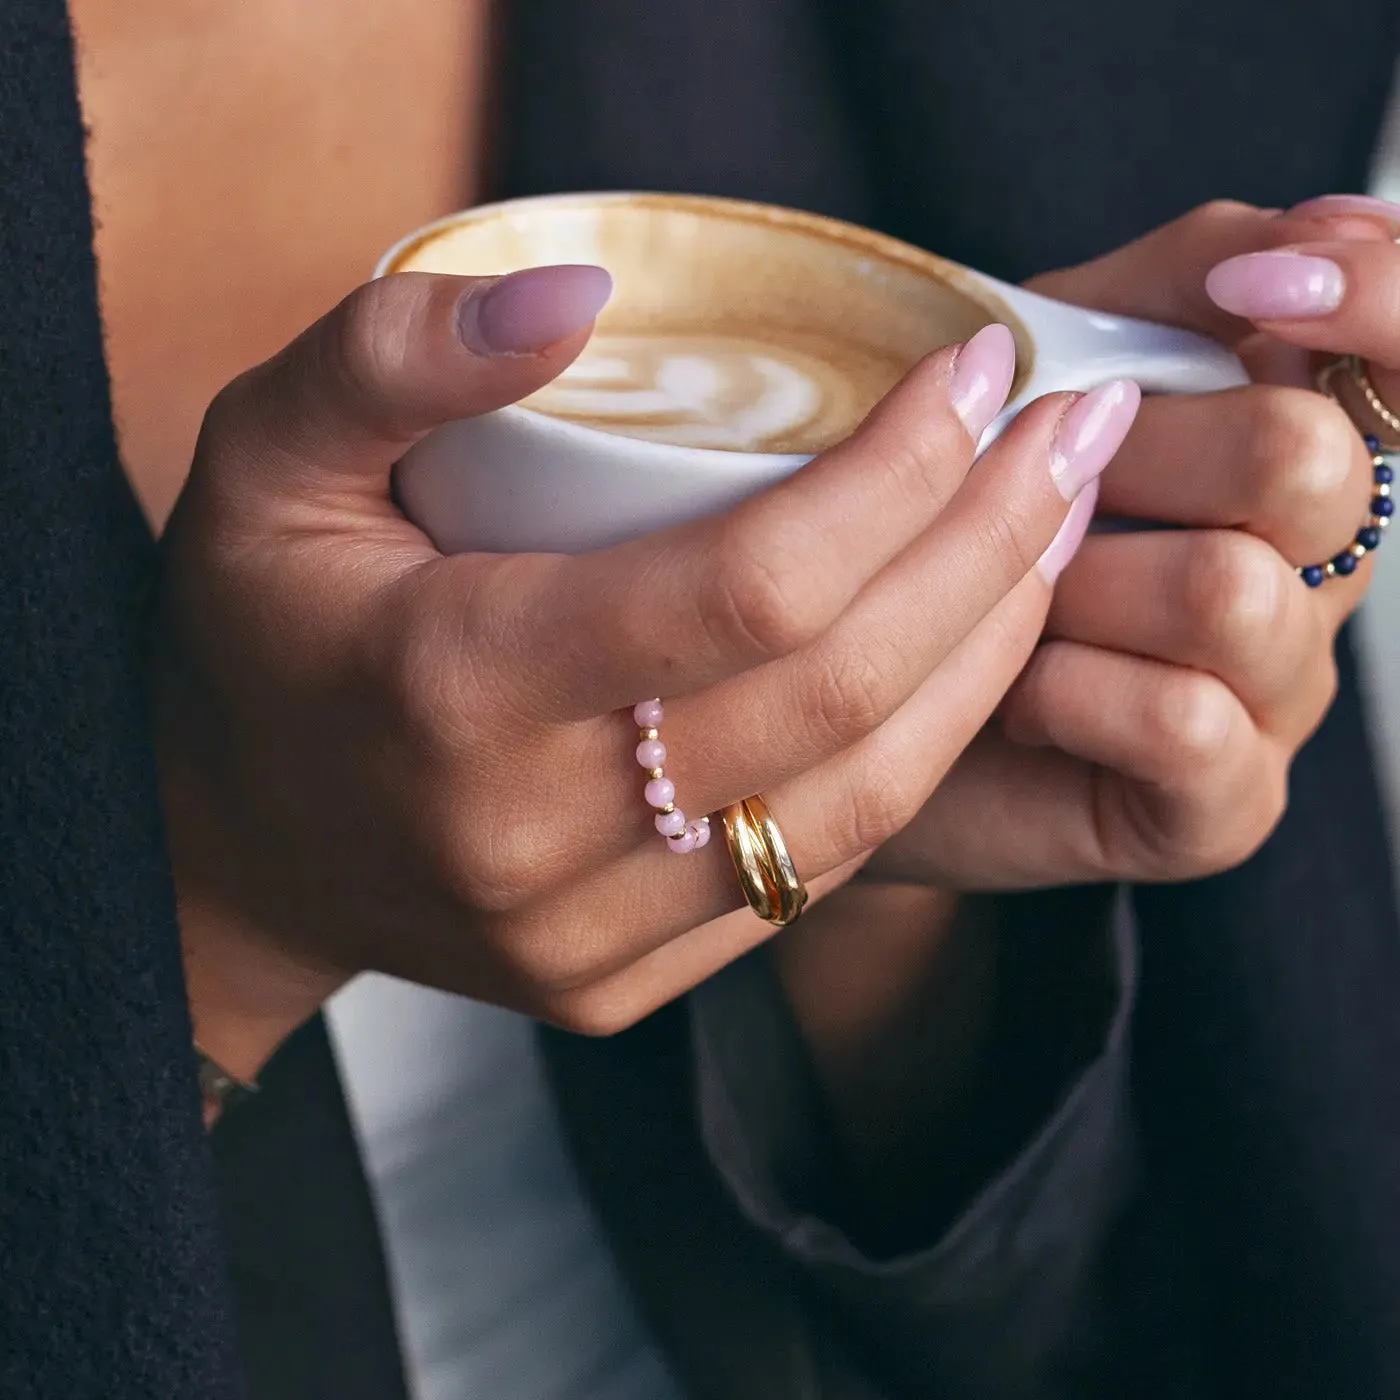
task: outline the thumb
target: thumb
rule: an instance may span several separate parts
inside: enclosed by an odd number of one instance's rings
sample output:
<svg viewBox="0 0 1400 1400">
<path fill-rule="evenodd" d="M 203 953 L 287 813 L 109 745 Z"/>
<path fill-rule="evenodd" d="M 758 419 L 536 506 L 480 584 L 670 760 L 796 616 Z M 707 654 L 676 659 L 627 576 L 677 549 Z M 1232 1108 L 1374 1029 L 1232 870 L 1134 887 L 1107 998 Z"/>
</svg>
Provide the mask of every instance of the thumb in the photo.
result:
<svg viewBox="0 0 1400 1400">
<path fill-rule="evenodd" d="M 538 267 L 499 277 L 472 278 L 416 273 L 396 274 L 362 286 L 276 356 L 234 381 L 212 405 L 202 431 L 195 465 L 236 461 L 239 479 L 262 491 L 301 492 L 359 486 L 386 493 L 393 463 L 419 438 L 443 423 L 488 412 L 521 399 L 555 378 L 578 356 L 613 285 L 604 269 L 587 265 Z"/>
<path fill-rule="evenodd" d="M 1045 274 L 1026 284 L 1035 291 L 1081 306 L 1154 320 L 1200 332 L 1234 348 L 1256 331 L 1252 322 L 1225 312 L 1205 294 L 1206 275 L 1221 261 L 1241 254 L 1262 251 L 1317 237 L 1317 217 L 1306 205 L 1285 214 L 1232 201 L 1216 201 L 1201 206 L 1109 254 L 1079 266 Z M 1340 237 L 1385 237 L 1378 227 L 1346 230 Z"/>
</svg>

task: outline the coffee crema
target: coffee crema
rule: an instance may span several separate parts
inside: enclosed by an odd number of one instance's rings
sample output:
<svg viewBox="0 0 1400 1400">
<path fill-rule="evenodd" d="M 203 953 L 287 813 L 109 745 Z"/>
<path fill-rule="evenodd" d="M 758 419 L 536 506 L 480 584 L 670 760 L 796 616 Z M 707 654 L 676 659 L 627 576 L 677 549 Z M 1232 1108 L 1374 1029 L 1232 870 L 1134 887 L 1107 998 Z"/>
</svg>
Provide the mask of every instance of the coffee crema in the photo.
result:
<svg viewBox="0 0 1400 1400">
<path fill-rule="evenodd" d="M 598 430 L 686 447 L 743 452 L 813 454 L 847 437 L 904 373 L 931 349 L 969 336 L 1000 314 L 950 264 L 881 235 L 823 218 L 729 200 L 638 195 L 587 195 L 495 207 L 476 217 L 470 212 L 429 229 L 395 259 L 392 270 L 496 275 L 547 263 L 597 263 L 612 273 L 616 288 L 583 355 L 558 379 L 522 402 L 524 408 Z"/>
</svg>

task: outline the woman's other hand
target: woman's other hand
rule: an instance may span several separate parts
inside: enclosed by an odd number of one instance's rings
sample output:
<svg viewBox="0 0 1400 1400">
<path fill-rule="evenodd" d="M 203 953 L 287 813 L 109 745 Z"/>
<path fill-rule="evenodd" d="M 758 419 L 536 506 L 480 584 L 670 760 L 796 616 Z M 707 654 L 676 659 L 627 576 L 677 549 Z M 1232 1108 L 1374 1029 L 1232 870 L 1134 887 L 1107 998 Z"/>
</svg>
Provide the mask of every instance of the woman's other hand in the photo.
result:
<svg viewBox="0 0 1400 1400">
<path fill-rule="evenodd" d="M 1364 592 L 1371 566 L 1309 589 L 1295 570 L 1346 551 L 1370 513 L 1374 471 L 1361 433 L 1340 406 L 1314 390 L 1308 349 L 1348 350 L 1400 366 L 1400 250 L 1390 241 L 1397 229 L 1369 208 L 1323 202 L 1284 215 L 1235 204 L 1208 205 L 1103 259 L 1037 280 L 1036 289 L 1072 302 L 1192 327 L 1237 348 L 1259 383 L 1212 395 L 1151 398 L 1101 485 L 1101 513 L 1173 528 L 1093 534 L 1059 582 L 1044 640 L 998 713 L 916 820 L 869 866 L 871 874 L 958 889 L 1001 889 L 1110 880 L 1174 880 L 1202 876 L 1238 864 L 1263 842 L 1285 809 L 1289 763 L 1324 716 L 1335 690 L 1335 634 Z M 1274 250 L 1295 247 L 1342 270 L 1322 278 L 1328 296 L 1345 287 L 1334 308 L 1285 322 L 1243 319 L 1249 297 L 1282 299 L 1294 257 Z"/>
</svg>

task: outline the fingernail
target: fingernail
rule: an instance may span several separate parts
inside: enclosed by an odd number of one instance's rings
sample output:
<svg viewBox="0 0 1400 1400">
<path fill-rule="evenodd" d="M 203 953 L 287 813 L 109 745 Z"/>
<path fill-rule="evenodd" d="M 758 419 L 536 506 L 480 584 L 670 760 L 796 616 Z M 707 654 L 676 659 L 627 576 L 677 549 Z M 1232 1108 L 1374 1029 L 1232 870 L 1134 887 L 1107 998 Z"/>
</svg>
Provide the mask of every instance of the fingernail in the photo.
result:
<svg viewBox="0 0 1400 1400">
<path fill-rule="evenodd" d="M 1138 385 L 1130 380 L 1114 380 L 1080 397 L 1067 411 L 1057 427 L 1051 453 L 1051 473 L 1060 492 L 1068 500 L 1075 500 L 1086 486 L 1102 472 L 1123 442 L 1136 416 L 1142 398 Z"/>
<path fill-rule="evenodd" d="M 534 354 L 591 324 L 611 295 L 613 283 L 608 271 L 593 265 L 557 265 L 526 269 L 477 286 L 464 299 L 458 310 L 458 334 L 467 348 L 480 355 Z"/>
<path fill-rule="evenodd" d="M 1272 251 L 1235 256 L 1216 265 L 1207 275 L 1205 286 L 1209 297 L 1226 312 L 1255 321 L 1299 319 L 1327 315 L 1340 305 L 1345 291 L 1343 270 L 1332 260 L 1286 251 Z"/>
<path fill-rule="evenodd" d="M 1338 216 L 1355 215 L 1383 220 L 1400 232 L 1400 205 L 1370 196 L 1347 194 L 1338 194 L 1318 197 L 1300 203 L 1288 211 L 1289 216 L 1321 219 Z"/>
<path fill-rule="evenodd" d="M 1047 583 L 1053 584 L 1076 554 L 1085 537 L 1095 509 L 1099 488 L 1099 478 L 1093 478 L 1076 496 L 1058 532 L 1037 563 L 1037 568 Z"/>
<path fill-rule="evenodd" d="M 1010 330 L 1002 324 L 993 323 L 980 330 L 961 347 L 955 360 L 948 387 L 951 404 L 974 442 L 978 441 L 1006 402 L 1014 375 L 1016 360 L 1015 342 Z"/>
</svg>

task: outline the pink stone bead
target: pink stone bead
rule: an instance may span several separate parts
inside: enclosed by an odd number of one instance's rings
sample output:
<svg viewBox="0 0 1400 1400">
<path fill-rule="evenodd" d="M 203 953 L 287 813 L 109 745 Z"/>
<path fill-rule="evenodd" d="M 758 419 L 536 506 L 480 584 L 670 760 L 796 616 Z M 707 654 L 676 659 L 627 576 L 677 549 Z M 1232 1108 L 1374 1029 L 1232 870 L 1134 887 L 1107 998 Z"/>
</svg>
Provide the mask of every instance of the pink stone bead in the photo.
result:
<svg viewBox="0 0 1400 1400">
<path fill-rule="evenodd" d="M 668 839 L 667 844 L 672 852 L 679 855 L 689 854 L 696 849 L 696 840 L 689 829 L 676 836 Z"/>
<path fill-rule="evenodd" d="M 672 811 L 659 813 L 655 817 L 656 828 L 663 836 L 670 837 L 680 836 L 686 829 L 686 816 L 679 808 Z"/>
<path fill-rule="evenodd" d="M 645 769 L 661 767 L 664 763 L 666 756 L 666 747 L 659 739 L 641 741 L 636 747 L 636 758 L 639 765 Z"/>
<path fill-rule="evenodd" d="M 675 797 L 675 788 L 672 781 L 663 777 L 648 781 L 644 789 L 644 796 L 647 803 L 654 808 L 662 808 L 673 802 Z"/>
<path fill-rule="evenodd" d="M 711 834 L 711 824 L 706 821 L 692 823 L 688 828 L 688 832 L 693 835 L 694 841 L 693 849 L 698 850 L 703 849 L 709 842 Z"/>
<path fill-rule="evenodd" d="M 651 699 L 640 702 L 634 707 L 633 716 L 635 722 L 639 728 L 659 727 L 664 717 L 663 705 L 659 699 Z"/>
</svg>

